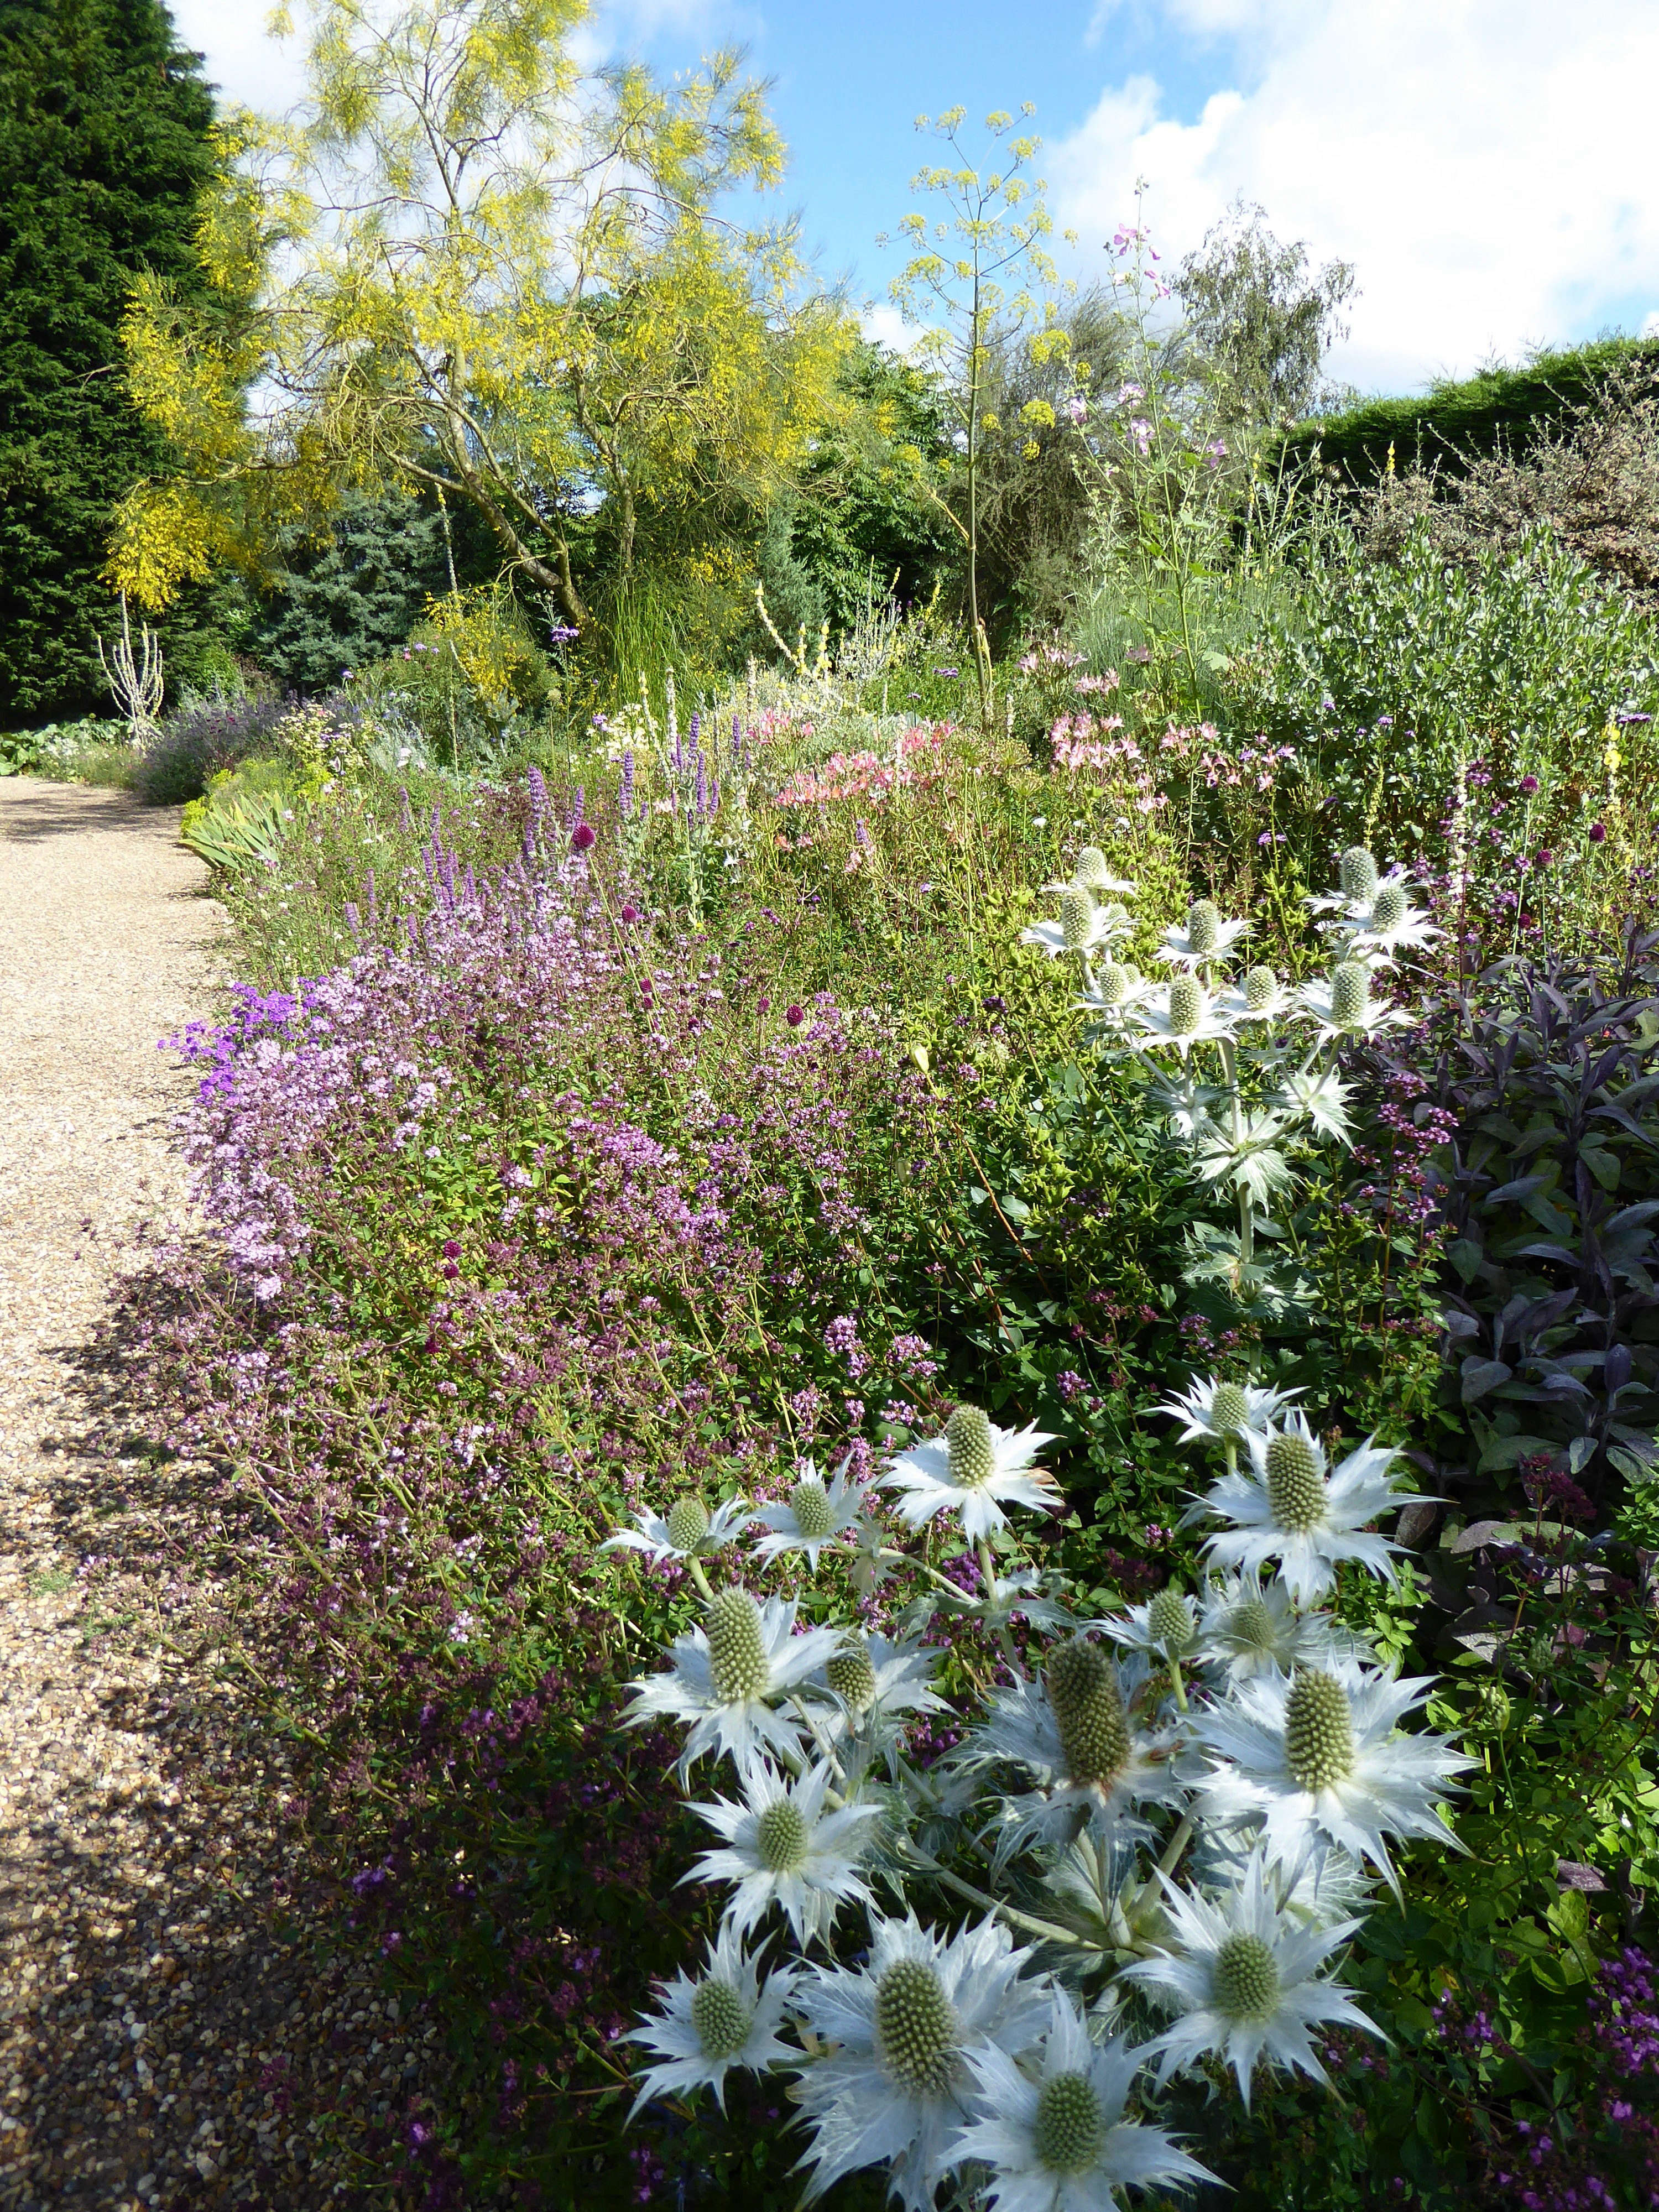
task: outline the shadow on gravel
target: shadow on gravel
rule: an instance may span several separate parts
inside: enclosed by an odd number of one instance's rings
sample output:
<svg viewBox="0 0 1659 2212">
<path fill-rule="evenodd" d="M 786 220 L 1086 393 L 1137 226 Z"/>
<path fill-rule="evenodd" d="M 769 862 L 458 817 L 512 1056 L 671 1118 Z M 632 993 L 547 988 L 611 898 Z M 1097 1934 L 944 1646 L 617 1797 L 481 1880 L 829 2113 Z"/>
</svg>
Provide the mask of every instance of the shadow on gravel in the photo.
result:
<svg viewBox="0 0 1659 2212">
<path fill-rule="evenodd" d="M 7 779 L 7 801 L 0 830 L 0 842 L 42 842 L 52 838 L 110 828 L 125 814 L 145 811 L 133 794 L 117 788 L 43 782 L 33 778 Z"/>
<path fill-rule="evenodd" d="M 343 1921 L 337 1889 L 308 1874 L 283 1805 L 293 1788 L 285 1746 L 270 1734 L 252 1678 L 229 1666 L 219 1647 L 235 1571 L 217 1541 L 215 1471 L 146 1445 L 125 1409 L 118 1356 L 82 1346 L 63 1353 L 76 1374 L 80 1431 L 59 1436 L 51 1498 L 58 1556 L 94 1562 L 89 1573 L 36 1577 L 14 1707 L 33 1692 L 42 1716 L 27 1814 L 0 1848 L 0 2212 L 81 2205 L 106 2212 L 225 2205 L 307 2212 L 362 2201 L 356 2183 L 371 2179 L 369 2144 L 404 2111 L 422 2070 L 428 2031 L 381 1997 L 373 1965 L 337 1948 Z"/>
</svg>

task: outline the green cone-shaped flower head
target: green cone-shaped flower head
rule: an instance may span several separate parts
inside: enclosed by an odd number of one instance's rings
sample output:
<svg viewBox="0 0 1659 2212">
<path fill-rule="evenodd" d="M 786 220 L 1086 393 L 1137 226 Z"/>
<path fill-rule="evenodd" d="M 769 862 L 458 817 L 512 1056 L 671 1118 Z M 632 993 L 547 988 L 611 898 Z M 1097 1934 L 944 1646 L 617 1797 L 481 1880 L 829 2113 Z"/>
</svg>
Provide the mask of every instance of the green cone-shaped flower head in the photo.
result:
<svg viewBox="0 0 1659 2212">
<path fill-rule="evenodd" d="M 678 1498 L 667 1514 L 665 1525 L 670 1541 L 678 1551 L 688 1553 L 694 1552 L 708 1530 L 710 1516 L 707 1507 L 701 1498 L 691 1493 Z"/>
<path fill-rule="evenodd" d="M 1335 1676 L 1319 1669 L 1297 1668 L 1287 1694 L 1285 1713 L 1285 1758 L 1291 1773 L 1299 1788 L 1313 1793 L 1342 1782 L 1353 1771 L 1355 1752 L 1351 1704 L 1347 1689 Z"/>
<path fill-rule="evenodd" d="M 810 1837 L 805 1816 L 794 1801 L 785 1795 L 775 1799 L 763 1808 L 757 1823 L 755 1840 L 757 1856 L 765 1870 L 776 1874 L 793 1873 L 805 1863 Z"/>
<path fill-rule="evenodd" d="M 1099 2096 L 1085 2075 L 1075 2071 L 1054 2075 L 1042 2085 L 1033 2120 L 1032 2143 L 1037 2160 L 1046 2171 L 1062 2176 L 1087 2172 L 1099 2157 L 1106 2130 L 1105 2117 Z"/>
<path fill-rule="evenodd" d="M 1147 1611 L 1147 1630 L 1151 1640 L 1171 1656 L 1177 1656 L 1190 1650 L 1196 1638 L 1196 1626 L 1193 1606 L 1189 1598 L 1172 1586 L 1157 1593 L 1149 1602 Z"/>
<path fill-rule="evenodd" d="M 1210 1411 L 1211 1424 L 1224 1437 L 1237 1437 L 1244 1435 L 1249 1425 L 1249 1400 L 1244 1386 L 1232 1381 L 1221 1381 L 1215 1385 Z"/>
<path fill-rule="evenodd" d="M 1046 1672 L 1047 1687 L 1068 1774 L 1073 1782 L 1112 1787 L 1129 1761 L 1130 1738 L 1115 1667 L 1108 1651 L 1078 1638 L 1056 1646 L 1049 1655 Z"/>
<path fill-rule="evenodd" d="M 933 1966 L 923 1960 L 901 1957 L 887 1967 L 878 1980 L 874 2009 L 875 2041 L 886 2070 L 901 2087 L 914 2095 L 941 2094 L 950 2088 L 957 2069 L 958 2026 L 956 2014 Z"/>
<path fill-rule="evenodd" d="M 1278 977 L 1273 967 L 1265 964 L 1250 967 L 1244 979 L 1244 994 L 1247 1009 L 1250 1012 L 1259 1013 L 1273 1004 L 1279 988 Z"/>
<path fill-rule="evenodd" d="M 1292 1429 L 1273 1436 L 1266 1451 L 1266 1485 L 1270 1507 L 1279 1527 L 1293 1534 L 1306 1534 L 1326 1519 L 1327 1493 L 1317 1451 L 1309 1437 Z"/>
<path fill-rule="evenodd" d="M 1332 1023 L 1337 1027 L 1346 1029 L 1363 1025 L 1370 1010 L 1370 976 L 1369 969 L 1360 961 L 1344 961 L 1334 969 L 1331 982 Z"/>
<path fill-rule="evenodd" d="M 1074 884 L 1065 890 L 1060 896 L 1060 921 L 1065 945 L 1068 951 L 1079 951 L 1086 950 L 1090 943 L 1096 904 L 1091 893 L 1081 885 Z"/>
<path fill-rule="evenodd" d="M 1073 878 L 1079 884 L 1091 890 L 1105 890 L 1112 883 L 1112 873 L 1103 851 L 1097 846 L 1085 846 L 1079 854 Z"/>
<path fill-rule="evenodd" d="M 1100 971 L 1097 979 L 1097 993 L 1105 1004 L 1114 1006 L 1122 1006 L 1127 1001 L 1134 987 L 1135 979 L 1129 967 L 1109 962 Z"/>
<path fill-rule="evenodd" d="M 745 1589 L 729 1588 L 718 1591 L 705 1609 L 703 1626 L 710 1654 L 710 1675 L 716 1697 L 724 1704 L 736 1704 L 763 1694 L 769 1680 L 769 1668 L 759 1606 Z"/>
<path fill-rule="evenodd" d="M 1258 1596 L 1243 1598 L 1231 1611 L 1227 1625 L 1236 1639 L 1254 1650 L 1267 1652 L 1275 1650 L 1277 1641 L 1272 1613 L 1264 1600 Z"/>
<path fill-rule="evenodd" d="M 1261 1936 L 1246 1931 L 1236 1931 L 1223 1939 L 1213 1960 L 1211 1994 L 1214 2008 L 1231 2021 L 1261 2023 L 1272 2018 L 1278 2007 L 1280 1991 L 1279 1974 L 1271 1948 Z"/>
<path fill-rule="evenodd" d="M 873 1705 L 877 1693 L 877 1681 L 866 1640 L 860 1637 L 832 1656 L 826 1664 L 826 1678 L 830 1686 L 855 1716 L 864 1713 Z"/>
<path fill-rule="evenodd" d="M 1407 896 L 1404 886 L 1397 882 L 1389 882 L 1379 885 L 1372 902 L 1371 921 L 1373 927 L 1381 930 L 1393 930 L 1405 921 L 1407 909 Z"/>
<path fill-rule="evenodd" d="M 1342 896 L 1351 902 L 1370 902 L 1376 893 L 1378 878 L 1377 865 L 1372 854 L 1365 847 L 1355 846 L 1346 850 L 1339 860 L 1339 885 Z"/>
<path fill-rule="evenodd" d="M 800 1535 L 809 1540 L 821 1540 L 832 1535 L 836 1518 L 824 1485 L 815 1477 L 808 1476 L 799 1480 L 791 1490 L 790 1503 Z"/>
<path fill-rule="evenodd" d="M 1169 1001 L 1169 1018 L 1172 1033 L 1180 1036 L 1195 1036 L 1202 1023 L 1207 1003 L 1206 992 L 1196 977 L 1190 975 L 1182 975 L 1174 979 L 1170 987 Z"/>
<path fill-rule="evenodd" d="M 1219 939 L 1221 916 L 1214 902 L 1205 899 L 1196 902 L 1190 907 L 1187 921 L 1187 936 L 1191 951 L 1196 955 L 1214 952 Z"/>
<path fill-rule="evenodd" d="M 750 2012 L 741 1996 L 726 1981 L 712 1978 L 701 1983 L 693 1992 L 690 2003 L 691 2025 L 698 2038 L 704 2057 L 714 2063 L 731 2060 L 741 2051 L 747 2041 L 752 2022 Z"/>
<path fill-rule="evenodd" d="M 951 1482 L 962 1487 L 977 1486 L 989 1481 L 994 1471 L 994 1447 L 989 1419 L 981 1409 L 963 1405 L 953 1413 L 945 1427 Z"/>
</svg>

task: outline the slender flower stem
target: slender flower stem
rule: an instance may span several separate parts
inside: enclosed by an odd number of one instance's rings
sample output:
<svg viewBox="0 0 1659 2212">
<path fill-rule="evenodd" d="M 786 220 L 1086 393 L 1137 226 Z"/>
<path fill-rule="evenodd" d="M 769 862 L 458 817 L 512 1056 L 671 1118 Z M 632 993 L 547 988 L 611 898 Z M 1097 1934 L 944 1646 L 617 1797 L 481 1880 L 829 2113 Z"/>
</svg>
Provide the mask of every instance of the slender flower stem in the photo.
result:
<svg viewBox="0 0 1659 2212">
<path fill-rule="evenodd" d="M 1183 1815 L 1158 1863 L 1158 1870 L 1166 1876 L 1172 1874 L 1193 1833 L 1193 1820 L 1191 1815 Z"/>
</svg>

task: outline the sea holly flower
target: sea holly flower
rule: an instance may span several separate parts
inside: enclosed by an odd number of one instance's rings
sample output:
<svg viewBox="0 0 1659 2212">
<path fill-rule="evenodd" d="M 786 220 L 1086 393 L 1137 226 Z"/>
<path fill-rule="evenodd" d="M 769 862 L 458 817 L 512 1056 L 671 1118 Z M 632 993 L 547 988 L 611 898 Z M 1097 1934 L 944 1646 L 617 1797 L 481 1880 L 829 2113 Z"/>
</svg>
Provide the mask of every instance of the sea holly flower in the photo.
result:
<svg viewBox="0 0 1659 2212">
<path fill-rule="evenodd" d="M 1304 1416 L 1297 1410 L 1283 1429 L 1265 1435 L 1254 1430 L 1244 1437 L 1251 1462 L 1249 1470 L 1231 1469 L 1184 1515 L 1184 1525 L 1209 1516 L 1234 1524 L 1206 1539 L 1204 1549 L 1224 1566 L 1258 1566 L 1276 1559 L 1292 1602 L 1300 1607 L 1317 1601 L 1334 1586 L 1337 1563 L 1352 1558 L 1383 1579 L 1395 1580 L 1392 1555 L 1402 1547 L 1364 1527 L 1388 1509 L 1430 1500 L 1395 1490 L 1391 1472 L 1397 1453 L 1369 1439 L 1334 1468 Z"/>
<path fill-rule="evenodd" d="M 851 1898 L 870 1903 L 870 1892 L 856 1868 L 882 1808 L 872 1803 L 851 1803 L 825 1813 L 824 1803 L 832 1779 L 829 1765 L 821 1762 L 798 1781 L 781 1777 L 762 1760 L 745 1777 L 744 1802 L 735 1803 L 723 1797 L 692 1808 L 725 1839 L 726 1847 L 707 1852 L 682 1879 L 731 1882 L 736 1885 L 724 1908 L 726 1921 L 740 1935 L 746 1935 L 777 1903 L 802 1948 L 830 1932 L 840 1905 Z"/>
<path fill-rule="evenodd" d="M 1352 905 L 1339 921 L 1323 925 L 1326 930 L 1344 939 L 1344 957 L 1378 965 L 1390 965 L 1397 951 L 1425 950 L 1444 933 L 1431 923 L 1425 912 L 1412 904 L 1408 894 L 1408 878 L 1394 875 L 1378 884 L 1369 905 Z"/>
<path fill-rule="evenodd" d="M 1316 1021 L 1321 1043 L 1346 1038 L 1376 1036 L 1383 1029 L 1410 1018 L 1404 1010 L 1378 1004 L 1372 996 L 1372 969 L 1362 960 L 1346 957 L 1337 964 L 1328 977 L 1304 984 L 1299 995 L 1303 1008 Z"/>
<path fill-rule="evenodd" d="M 712 1516 L 701 1497 L 689 1492 L 675 1501 L 665 1516 L 646 1507 L 636 1511 L 637 1528 L 620 1530 L 600 1547 L 601 1551 L 625 1548 L 646 1553 L 655 1564 L 710 1557 L 738 1539 L 755 1518 L 746 1500 L 737 1497 L 722 1504 Z"/>
<path fill-rule="evenodd" d="M 1033 1464 L 1037 1451 L 1054 1437 L 1030 1425 L 1018 1432 L 1000 1428 L 976 1407 L 961 1406 L 949 1419 L 945 1434 L 896 1456 L 879 1486 L 899 1492 L 896 1511 L 908 1528 L 918 1528 L 944 1511 L 957 1511 L 969 1540 L 976 1542 L 1007 1523 L 1002 1504 L 1018 1503 L 1047 1513 L 1058 1510 L 1062 1500 L 1051 1474 Z"/>
<path fill-rule="evenodd" d="M 1053 1993 L 1040 2063 L 1034 2074 L 1022 2069 L 995 2045 L 969 2053 L 969 2063 L 979 2090 L 979 2112 L 954 2146 L 959 2160 L 980 2162 L 992 2171 L 984 2201 L 992 2212 L 1116 2212 L 1120 2190 L 1214 2179 L 1163 2130 L 1126 2118 L 1128 2095 L 1144 2062 L 1144 2052 L 1115 2037 L 1097 2046 L 1071 1999 L 1057 1989 Z"/>
<path fill-rule="evenodd" d="M 716 1591 L 705 1607 L 702 1624 L 674 1641 L 668 1671 L 633 1682 L 635 1698 L 625 1717 L 630 1725 L 644 1725 L 662 1716 L 691 1726 L 678 1768 L 683 1780 L 694 1761 L 713 1748 L 731 1756 L 740 1774 L 752 1768 L 763 1745 L 792 1753 L 799 1743 L 803 1723 L 774 1710 L 771 1702 L 805 1682 L 839 1647 L 840 1632 L 831 1628 L 812 1628 L 795 1635 L 796 1604 L 775 1596 L 762 1606 L 745 1589 L 733 1586 Z"/>
<path fill-rule="evenodd" d="M 1362 1923 L 1357 1917 L 1316 1928 L 1285 1914 L 1263 1852 L 1254 1851 L 1239 1885 L 1218 1901 L 1164 1882 L 1173 1942 L 1127 1967 L 1125 1972 L 1180 2009 L 1180 2018 L 1136 2056 L 1158 2058 L 1159 2083 L 1210 2053 L 1232 2067 L 1247 2111 L 1259 2061 L 1303 2071 L 1328 2087 L 1328 2078 L 1314 2048 L 1310 2029 L 1335 2026 L 1380 2033 L 1341 1985 L 1317 1971 Z"/>
<path fill-rule="evenodd" d="M 1337 889 L 1333 892 L 1307 895 L 1305 902 L 1315 913 L 1338 913 L 1368 910 L 1379 886 L 1380 875 L 1376 858 L 1367 848 L 1357 846 L 1347 848 L 1339 858 Z"/>
<path fill-rule="evenodd" d="M 1232 1038 L 1233 1024 L 1194 975 L 1179 975 L 1151 1000 L 1134 1009 L 1135 1026 L 1161 1044 L 1173 1045 L 1183 1057 L 1198 1044 Z"/>
<path fill-rule="evenodd" d="M 1256 965 L 1249 969 L 1237 987 L 1219 995 L 1218 1003 L 1222 1011 L 1237 1024 L 1268 1023 L 1283 1018 L 1294 1009 L 1297 996 L 1270 965 Z"/>
<path fill-rule="evenodd" d="M 1189 971 L 1224 962 L 1231 957 L 1233 947 L 1251 930 L 1249 920 L 1224 918 L 1212 901 L 1203 899 L 1192 904 L 1184 926 L 1171 926 L 1166 932 L 1157 956 L 1167 964 L 1178 965 Z"/>
<path fill-rule="evenodd" d="M 1267 1434 L 1292 1399 L 1301 1395 L 1299 1389 L 1281 1390 L 1214 1377 L 1194 1379 L 1187 1393 L 1176 1395 L 1154 1410 L 1185 1422 L 1180 1442 L 1204 1440 L 1239 1443 L 1251 1433 Z"/>
<path fill-rule="evenodd" d="M 1098 847 L 1088 845 L 1080 848 L 1072 879 L 1097 896 L 1113 895 L 1132 896 L 1139 887 L 1134 881 L 1120 878 L 1112 871 L 1103 851 Z M 1060 890 L 1066 886 L 1057 884 L 1047 888 Z"/>
<path fill-rule="evenodd" d="M 1290 1674 L 1299 1663 L 1321 1663 L 1337 1651 L 1356 1655 L 1364 1646 L 1326 1613 L 1298 1611 L 1284 1581 L 1261 1582 L 1259 1569 L 1252 1565 L 1237 1575 L 1212 1581 L 1205 1596 L 1200 1626 L 1200 1656 L 1222 1667 L 1231 1681 L 1245 1680 L 1271 1670 Z"/>
<path fill-rule="evenodd" d="M 1095 1026 L 1090 1033 L 1091 1042 L 1097 1030 L 1116 1036 L 1128 1026 L 1134 1009 L 1154 993 L 1156 987 L 1146 981 L 1134 964 L 1108 962 L 1092 974 L 1082 995 L 1074 1002 L 1078 1011 L 1091 1017 Z"/>
<path fill-rule="evenodd" d="M 855 1527 L 861 1516 L 866 1489 L 848 1480 L 849 1454 L 826 1486 L 811 1459 L 800 1461 L 787 1502 L 760 1507 L 752 1517 L 769 1532 L 755 1543 L 756 1556 L 769 1560 L 791 1552 L 805 1551 L 815 1572 L 822 1549 Z"/>
<path fill-rule="evenodd" d="M 1149 1833 L 1131 1811 L 1137 1804 L 1176 1804 L 1185 1794 L 1170 1765 L 1182 1738 L 1173 1729 L 1149 1732 L 1139 1727 L 1134 1713 L 1147 1674 L 1140 1662 L 1122 1667 L 1110 1650 L 1079 1636 L 1051 1646 L 1041 1681 L 1020 1680 L 991 1698 L 984 1723 L 971 1733 L 957 1757 L 965 1766 L 1006 1761 L 1024 1770 L 1038 1784 L 1036 1793 L 1007 1800 L 1000 1856 L 1005 1857 L 1035 1833 L 1051 1835 L 1087 1824 L 1097 1836 Z"/>
<path fill-rule="evenodd" d="M 801 2165 L 810 2169 L 805 2195 L 810 2203 L 848 2173 L 887 2161 L 890 2191 L 909 2212 L 932 2212 L 938 2185 L 962 2162 L 957 2140 L 975 2095 L 969 2056 L 994 2047 L 1014 2057 L 1030 2047 L 1042 2027 L 1049 1985 L 1022 1978 L 1030 1954 L 1013 1950 L 1011 1935 L 994 1917 L 948 1937 L 921 1926 L 913 1913 L 900 1921 L 872 1913 L 870 1962 L 864 1969 L 809 1967 L 798 1985 L 793 2008 L 816 2042 L 830 2049 L 805 2069 L 794 2094 L 814 2137 Z"/>
<path fill-rule="evenodd" d="M 1021 932 L 1019 942 L 1040 946 L 1052 957 L 1069 953 L 1088 957 L 1100 947 L 1127 933 L 1131 927 L 1126 910 L 1118 905 L 1097 906 L 1091 890 L 1074 881 L 1060 890 L 1059 919 L 1032 925 Z"/>
<path fill-rule="evenodd" d="M 1179 1079 L 1159 1078 L 1148 1083 L 1146 1094 L 1147 1106 L 1184 1142 L 1194 1146 L 1208 1136 L 1218 1127 L 1214 1109 L 1226 1102 L 1229 1095 L 1224 1088 L 1200 1084 L 1184 1071 Z"/>
<path fill-rule="evenodd" d="M 1128 1608 L 1121 1614 L 1104 1617 L 1092 1626 L 1118 1644 L 1146 1653 L 1163 1664 L 1187 1657 L 1194 1651 L 1200 1638 L 1199 1617 L 1193 1600 L 1172 1583 L 1139 1606 Z"/>
<path fill-rule="evenodd" d="M 948 1704 L 931 1686 L 940 1655 L 910 1640 L 895 1641 L 881 1634 L 850 1634 L 813 1680 L 816 1687 L 819 1680 L 836 1700 L 835 1709 L 821 1717 L 820 1724 L 833 1741 L 849 1733 L 878 1737 L 899 1714 L 945 1711 Z"/>
<path fill-rule="evenodd" d="M 1272 1103 L 1293 1118 L 1308 1120 L 1317 1134 L 1346 1145 L 1350 1142 L 1351 1123 L 1346 1106 L 1354 1086 L 1342 1079 L 1334 1066 L 1317 1071 L 1295 1070 L 1285 1077 Z"/>
<path fill-rule="evenodd" d="M 661 2009 L 618 2039 L 641 2043 L 659 2061 L 645 2069 L 629 2118 L 659 2096 L 687 2094 L 704 2086 L 711 2087 L 722 2111 L 726 2075 L 732 2066 L 763 2072 L 781 2060 L 799 2061 L 799 2052 L 777 2036 L 799 1978 L 793 1970 L 776 1970 L 760 1979 L 757 1957 L 744 1954 L 738 1933 L 729 1923 L 708 1946 L 707 1972 L 696 1980 L 683 1972 L 662 1991 Z"/>
<path fill-rule="evenodd" d="M 1322 1667 L 1303 1665 L 1288 1679 L 1276 1673 L 1238 1684 L 1230 1701 L 1210 1707 L 1196 1723 L 1200 1737 L 1215 1763 L 1212 1773 L 1198 1785 L 1204 1817 L 1223 1823 L 1260 1824 L 1262 1848 L 1272 1861 L 1294 1872 L 1308 1856 L 1329 1845 L 1376 1866 L 1399 1895 L 1386 1839 L 1418 1837 L 1462 1848 L 1443 1817 L 1438 1801 L 1472 1759 L 1453 1751 L 1445 1737 L 1400 1733 L 1397 1723 L 1426 1699 L 1432 1678 L 1403 1680 L 1345 1656 L 1331 1656 Z"/>
</svg>

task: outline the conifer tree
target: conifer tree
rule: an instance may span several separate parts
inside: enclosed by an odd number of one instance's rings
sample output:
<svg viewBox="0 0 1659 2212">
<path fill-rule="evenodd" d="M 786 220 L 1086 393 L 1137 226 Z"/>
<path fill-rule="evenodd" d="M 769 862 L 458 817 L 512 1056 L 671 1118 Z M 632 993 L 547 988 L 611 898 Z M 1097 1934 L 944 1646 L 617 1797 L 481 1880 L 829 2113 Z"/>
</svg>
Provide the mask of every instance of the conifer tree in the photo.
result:
<svg viewBox="0 0 1659 2212">
<path fill-rule="evenodd" d="M 133 482 L 164 464 L 164 447 L 129 398 L 118 331 L 136 275 L 149 270 L 190 292 L 201 284 L 193 242 L 198 192 L 214 169 L 212 96 L 161 0 L 0 0 L 0 727 L 106 707 L 94 641 L 117 617 L 103 570 L 113 510 Z"/>
</svg>

